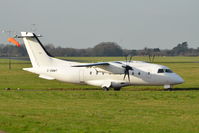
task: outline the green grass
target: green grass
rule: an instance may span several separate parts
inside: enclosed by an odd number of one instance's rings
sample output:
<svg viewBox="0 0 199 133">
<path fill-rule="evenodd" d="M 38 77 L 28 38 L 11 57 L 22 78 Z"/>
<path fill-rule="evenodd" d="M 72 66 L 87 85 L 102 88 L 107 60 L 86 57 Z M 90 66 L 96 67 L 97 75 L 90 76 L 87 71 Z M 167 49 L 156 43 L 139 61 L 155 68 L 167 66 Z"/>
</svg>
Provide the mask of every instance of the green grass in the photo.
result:
<svg viewBox="0 0 199 133">
<path fill-rule="evenodd" d="M 59 82 L 60 81 L 50 81 L 38 78 L 38 75 L 33 74 L 22 70 L 22 68 L 31 67 L 30 63 L 26 61 L 18 61 L 12 60 L 12 69 L 8 70 L 8 60 L 0 60 L 0 132 L 4 131 L 7 133 L 180 133 L 199 133 L 199 90 L 199 63 L 191 63 L 199 61 L 199 57 L 166 57 L 155 60 L 161 64 L 166 65 L 179 74 L 187 81 L 181 85 L 175 86 L 177 91 L 162 91 L 162 87 L 153 87 L 133 86 L 124 88 L 119 92 L 110 91 L 106 93 L 99 88 L 85 85 L 77 85 Z M 117 60 L 122 60 L 124 57 L 99 57 L 95 58 L 81 57 L 77 58 L 68 58 L 66 59 L 81 60 L 87 60 L 91 62 Z M 14 89 L 19 88 L 24 90 L 15 90 L 7 91 L 3 89 L 9 87 Z M 133 57 L 137 60 L 147 60 L 147 57 Z M 57 90 L 47 91 L 50 89 L 64 89 L 62 90 Z M 146 90 L 144 91 L 130 91 L 132 90 Z"/>
<path fill-rule="evenodd" d="M 0 129 L 9 133 L 67 133 L 92 133 L 96 132 L 101 133 L 130 133 L 134 132 L 139 133 L 190 133 L 198 133 L 199 129 L 199 103 L 198 105 L 199 97 L 199 91 L 174 91 L 170 92 L 166 91 L 126 91 L 116 92 L 112 91 L 108 92 L 98 91 L 0 91 Z"/>
</svg>

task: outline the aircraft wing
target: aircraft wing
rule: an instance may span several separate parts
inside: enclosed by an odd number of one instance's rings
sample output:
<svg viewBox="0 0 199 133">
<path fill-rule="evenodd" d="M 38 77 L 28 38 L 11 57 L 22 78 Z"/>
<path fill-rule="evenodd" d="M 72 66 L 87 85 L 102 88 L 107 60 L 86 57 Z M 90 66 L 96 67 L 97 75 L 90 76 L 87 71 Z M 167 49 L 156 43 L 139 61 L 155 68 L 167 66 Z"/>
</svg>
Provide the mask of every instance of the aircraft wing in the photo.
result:
<svg viewBox="0 0 199 133">
<path fill-rule="evenodd" d="M 106 66 L 111 65 L 107 62 L 100 62 L 98 63 L 92 63 L 80 65 L 75 65 L 71 67 L 88 67 L 101 66 Z"/>
<path fill-rule="evenodd" d="M 79 65 L 75 65 L 71 67 L 91 67 L 100 68 L 111 73 L 116 74 L 123 74 L 124 72 L 124 68 L 120 65 L 122 64 L 118 64 L 113 62 L 101 62 L 97 63 L 91 63 Z"/>
</svg>

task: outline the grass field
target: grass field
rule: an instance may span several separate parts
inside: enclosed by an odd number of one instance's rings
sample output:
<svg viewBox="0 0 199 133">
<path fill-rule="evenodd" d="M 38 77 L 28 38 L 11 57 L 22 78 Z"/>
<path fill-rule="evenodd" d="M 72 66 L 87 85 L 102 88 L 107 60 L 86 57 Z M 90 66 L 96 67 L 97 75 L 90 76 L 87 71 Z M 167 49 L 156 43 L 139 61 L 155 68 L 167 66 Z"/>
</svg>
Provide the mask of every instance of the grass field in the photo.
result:
<svg viewBox="0 0 199 133">
<path fill-rule="evenodd" d="M 8 70 L 8 60 L 0 60 L 0 132 L 3 131 L 7 133 L 82 133 L 133 133 L 131 132 L 140 133 L 198 133 L 199 131 L 199 76 L 199 63 L 199 57 L 159 57 L 154 61 L 160 64 L 166 65 L 179 74 L 187 81 L 184 84 L 176 86 L 174 91 L 163 91 L 161 87 L 136 87 L 124 87 L 121 92 L 108 91 L 110 92 L 105 92 L 98 88 L 92 86 L 68 84 L 55 81 L 49 81 L 38 78 L 38 75 L 32 74 L 21 70 L 22 68 L 31 66 L 28 62 L 12 60 L 12 69 Z M 123 57 L 101 57 L 93 58 L 83 57 L 77 58 L 66 58 L 73 60 L 80 60 L 92 62 L 97 61 L 123 60 Z M 147 61 L 148 57 L 134 57 L 135 60 L 143 60 Z M 7 87 L 14 88 L 10 92 L 3 89 Z M 60 89 L 58 90 L 47 91 L 50 89 Z M 14 90 L 17 88 L 21 88 L 21 90 Z M 131 91 L 133 90 L 142 90 L 140 91 Z"/>
<path fill-rule="evenodd" d="M 67 132 L 72 133 L 95 133 L 93 132 L 104 133 L 149 133 L 198 133 L 199 129 L 199 103 L 198 105 L 199 97 L 199 91 L 173 91 L 169 92 L 165 91 L 126 91 L 116 92 L 112 91 L 108 92 L 98 91 L 1 91 L 0 94 L 0 130 L 6 131 L 10 133 L 63 133 Z"/>
</svg>

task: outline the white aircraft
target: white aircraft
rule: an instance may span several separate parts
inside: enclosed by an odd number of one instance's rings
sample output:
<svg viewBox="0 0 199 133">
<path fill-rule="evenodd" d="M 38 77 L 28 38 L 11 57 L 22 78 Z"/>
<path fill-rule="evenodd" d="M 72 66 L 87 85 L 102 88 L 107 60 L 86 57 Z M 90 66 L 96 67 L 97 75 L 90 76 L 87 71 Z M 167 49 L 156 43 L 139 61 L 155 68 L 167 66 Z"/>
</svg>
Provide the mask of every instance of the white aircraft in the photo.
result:
<svg viewBox="0 0 199 133">
<path fill-rule="evenodd" d="M 109 90 L 109 88 L 114 88 L 114 90 L 120 90 L 123 86 L 138 85 L 155 85 L 159 86 L 163 85 L 165 89 L 166 88 L 170 88 L 174 85 L 183 83 L 184 81 L 180 76 L 173 72 L 168 67 L 161 65 L 149 63 L 141 61 L 117 61 L 109 62 L 87 63 L 82 63 L 62 60 L 51 57 L 45 49 L 40 41 L 35 33 L 27 32 L 21 32 L 21 36 L 16 36 L 19 38 L 23 38 L 24 43 L 30 58 L 32 64 L 32 68 L 23 68 L 23 70 L 38 74 L 40 78 L 51 80 L 57 80 L 70 83 L 85 84 L 102 87 L 105 90 Z"/>
</svg>

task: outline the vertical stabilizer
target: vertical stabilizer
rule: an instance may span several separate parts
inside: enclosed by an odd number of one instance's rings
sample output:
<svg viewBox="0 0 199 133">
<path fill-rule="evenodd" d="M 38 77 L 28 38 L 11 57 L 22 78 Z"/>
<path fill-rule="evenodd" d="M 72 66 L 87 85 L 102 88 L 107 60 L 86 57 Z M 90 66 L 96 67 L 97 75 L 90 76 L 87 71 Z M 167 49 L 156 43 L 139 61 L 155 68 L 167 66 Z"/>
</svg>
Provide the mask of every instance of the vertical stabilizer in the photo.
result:
<svg viewBox="0 0 199 133">
<path fill-rule="evenodd" d="M 38 35 L 37 37 L 34 33 L 28 32 L 21 32 L 22 37 L 26 48 L 31 61 L 33 67 L 47 67 L 51 65 L 52 60 L 50 56 L 43 46 L 39 39 L 38 40 Z"/>
</svg>

